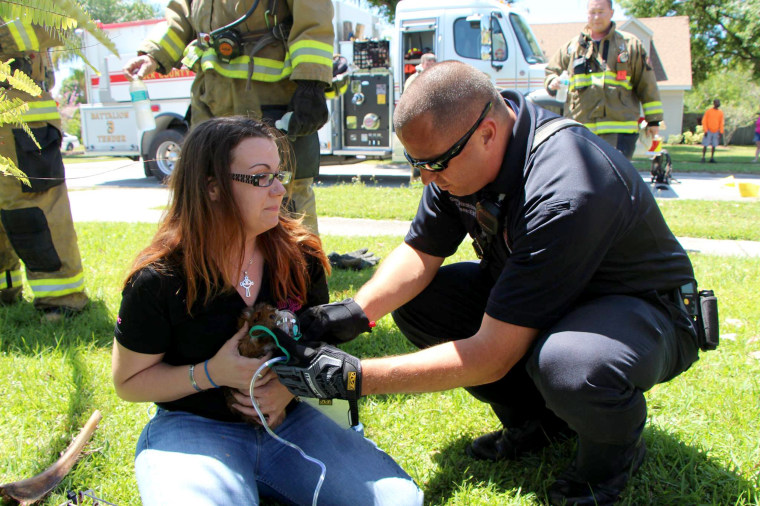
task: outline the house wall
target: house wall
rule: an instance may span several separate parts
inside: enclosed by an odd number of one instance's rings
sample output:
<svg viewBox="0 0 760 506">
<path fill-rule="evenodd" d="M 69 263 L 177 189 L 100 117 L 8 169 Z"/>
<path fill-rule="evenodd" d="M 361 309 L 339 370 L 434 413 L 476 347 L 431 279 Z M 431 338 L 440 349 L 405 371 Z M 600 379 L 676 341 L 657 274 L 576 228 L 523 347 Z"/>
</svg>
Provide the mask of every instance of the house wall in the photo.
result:
<svg viewBox="0 0 760 506">
<path fill-rule="evenodd" d="M 682 132 L 684 97 L 684 90 L 660 90 L 661 99 L 663 103 L 665 129 L 661 128 L 660 134 L 666 141 L 669 135 L 678 134 Z"/>
</svg>

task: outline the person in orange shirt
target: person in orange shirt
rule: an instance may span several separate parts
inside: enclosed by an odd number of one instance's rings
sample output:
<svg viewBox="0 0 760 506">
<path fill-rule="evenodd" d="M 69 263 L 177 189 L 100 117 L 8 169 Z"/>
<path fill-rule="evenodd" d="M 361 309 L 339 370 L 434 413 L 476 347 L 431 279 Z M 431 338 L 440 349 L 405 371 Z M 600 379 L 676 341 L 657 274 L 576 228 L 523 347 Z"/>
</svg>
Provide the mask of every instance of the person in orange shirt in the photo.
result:
<svg viewBox="0 0 760 506">
<path fill-rule="evenodd" d="M 702 141 L 703 149 L 702 161 L 704 164 L 707 147 L 712 146 L 710 163 L 716 163 L 714 158 L 715 148 L 719 145 L 720 136 L 724 134 L 724 113 L 719 109 L 720 105 L 720 100 L 716 98 L 713 102 L 713 108 L 707 110 L 703 116 L 701 124 L 704 132 L 704 136 Z"/>
</svg>

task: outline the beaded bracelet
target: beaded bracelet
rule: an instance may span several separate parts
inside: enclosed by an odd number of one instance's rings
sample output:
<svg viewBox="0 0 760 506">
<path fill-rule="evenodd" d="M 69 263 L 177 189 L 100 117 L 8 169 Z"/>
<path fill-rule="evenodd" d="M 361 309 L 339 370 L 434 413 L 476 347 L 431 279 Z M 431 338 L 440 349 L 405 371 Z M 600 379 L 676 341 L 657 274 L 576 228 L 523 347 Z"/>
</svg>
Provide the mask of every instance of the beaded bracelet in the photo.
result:
<svg viewBox="0 0 760 506">
<path fill-rule="evenodd" d="M 204 369 L 207 377 L 211 385 L 215 388 L 219 388 L 219 387 L 211 378 L 208 371 L 208 364 L 209 360 L 206 360 L 204 363 Z"/>
<path fill-rule="evenodd" d="M 189 376 L 191 384 L 196 391 L 199 392 L 203 391 L 203 389 L 199 387 L 194 377 L 194 369 L 195 365 L 191 364 L 189 367 Z"/>
</svg>

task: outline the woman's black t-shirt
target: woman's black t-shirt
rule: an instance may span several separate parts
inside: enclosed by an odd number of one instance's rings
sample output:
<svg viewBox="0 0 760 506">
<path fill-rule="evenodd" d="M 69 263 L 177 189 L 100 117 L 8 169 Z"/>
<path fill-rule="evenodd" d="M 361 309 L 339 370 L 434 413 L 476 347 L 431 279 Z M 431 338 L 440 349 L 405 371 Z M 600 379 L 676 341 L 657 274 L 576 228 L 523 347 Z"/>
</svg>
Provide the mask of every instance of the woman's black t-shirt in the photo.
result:
<svg viewBox="0 0 760 506">
<path fill-rule="evenodd" d="M 238 319 L 247 304 L 236 291 L 218 294 L 204 304 L 204 294 L 200 293 L 192 309 L 192 315 L 188 314 L 186 303 L 186 278 L 182 269 L 177 268 L 164 272 L 157 272 L 154 268 L 146 267 L 135 274 L 122 291 L 122 300 L 115 329 L 115 337 L 120 345 L 134 352 L 146 354 L 163 354 L 162 362 L 175 366 L 197 364 L 213 357 L 226 341 L 238 331 Z M 300 306 L 294 301 L 275 301 L 271 292 L 269 267 L 265 265 L 260 289 L 256 303 L 266 302 L 276 307 L 288 309 L 298 313 L 311 306 L 328 303 L 329 296 L 324 268 L 315 257 L 307 256 L 309 283 L 306 303 Z M 157 403 L 160 407 L 170 410 L 180 410 L 223 421 L 240 421 L 238 414 L 232 413 L 226 405 L 222 390 L 210 389 L 174 401 Z M 201 367 L 195 370 L 195 376 L 205 374 Z"/>
</svg>

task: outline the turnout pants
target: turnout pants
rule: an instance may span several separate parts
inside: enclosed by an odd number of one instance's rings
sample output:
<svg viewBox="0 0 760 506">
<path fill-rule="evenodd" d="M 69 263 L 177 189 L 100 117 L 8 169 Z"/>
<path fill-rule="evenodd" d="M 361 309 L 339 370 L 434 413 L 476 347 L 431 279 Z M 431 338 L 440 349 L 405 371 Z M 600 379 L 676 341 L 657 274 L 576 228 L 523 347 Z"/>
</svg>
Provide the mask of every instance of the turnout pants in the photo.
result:
<svg viewBox="0 0 760 506">
<path fill-rule="evenodd" d="M 192 85 L 191 112 L 191 122 L 193 126 L 211 118 L 235 115 L 242 115 L 262 119 L 271 126 L 287 112 L 287 104 L 276 105 L 284 99 L 289 100 L 296 88 L 296 84 L 288 79 L 274 83 L 250 82 L 250 89 L 246 89 L 246 80 L 227 78 L 219 75 L 211 70 L 197 75 Z M 287 187 L 288 195 L 286 202 L 287 209 L 297 217 L 303 216 L 303 225 L 318 234 L 318 226 L 315 194 L 312 187 L 313 179 L 319 172 L 320 147 L 317 132 L 311 135 L 297 138 L 292 142 L 288 143 L 294 158 L 293 179 Z"/>
<path fill-rule="evenodd" d="M 0 128 L 0 154 L 12 160 L 30 179 L 31 187 L 25 185 L 12 176 L 0 175 L 0 302 L 12 302 L 21 295 L 22 287 L 21 261 L 25 266 L 26 276 L 34 295 L 34 305 L 39 308 L 60 306 L 80 311 L 88 301 L 84 291 L 83 270 L 71 213 L 60 150 L 60 130 L 50 123 L 38 122 L 29 124 L 39 144 L 39 149 L 23 130 L 13 128 L 9 125 Z"/>
<path fill-rule="evenodd" d="M 632 296 L 607 295 L 578 304 L 562 318 L 541 332 L 530 350 L 502 379 L 494 383 L 468 388 L 475 397 L 490 404 L 505 427 L 515 427 L 531 419 L 554 421 L 559 418 L 578 434 L 578 462 L 583 468 L 583 459 L 592 460 L 592 466 L 604 466 L 603 455 L 610 455 L 610 450 L 635 444 L 643 430 L 647 414 L 644 393 L 656 384 L 667 381 L 686 369 L 698 358 L 695 337 L 675 324 L 666 306 Z M 472 336 L 479 329 L 493 281 L 476 262 L 463 262 L 442 267 L 428 287 L 414 299 L 394 312 L 393 316 L 399 328 L 412 343 L 421 348 Z"/>
<path fill-rule="evenodd" d="M 628 160 L 632 160 L 635 150 L 639 135 L 638 133 L 623 133 L 617 134 L 614 133 L 610 134 L 602 134 L 597 135 L 610 144 L 623 154 Z"/>
</svg>

